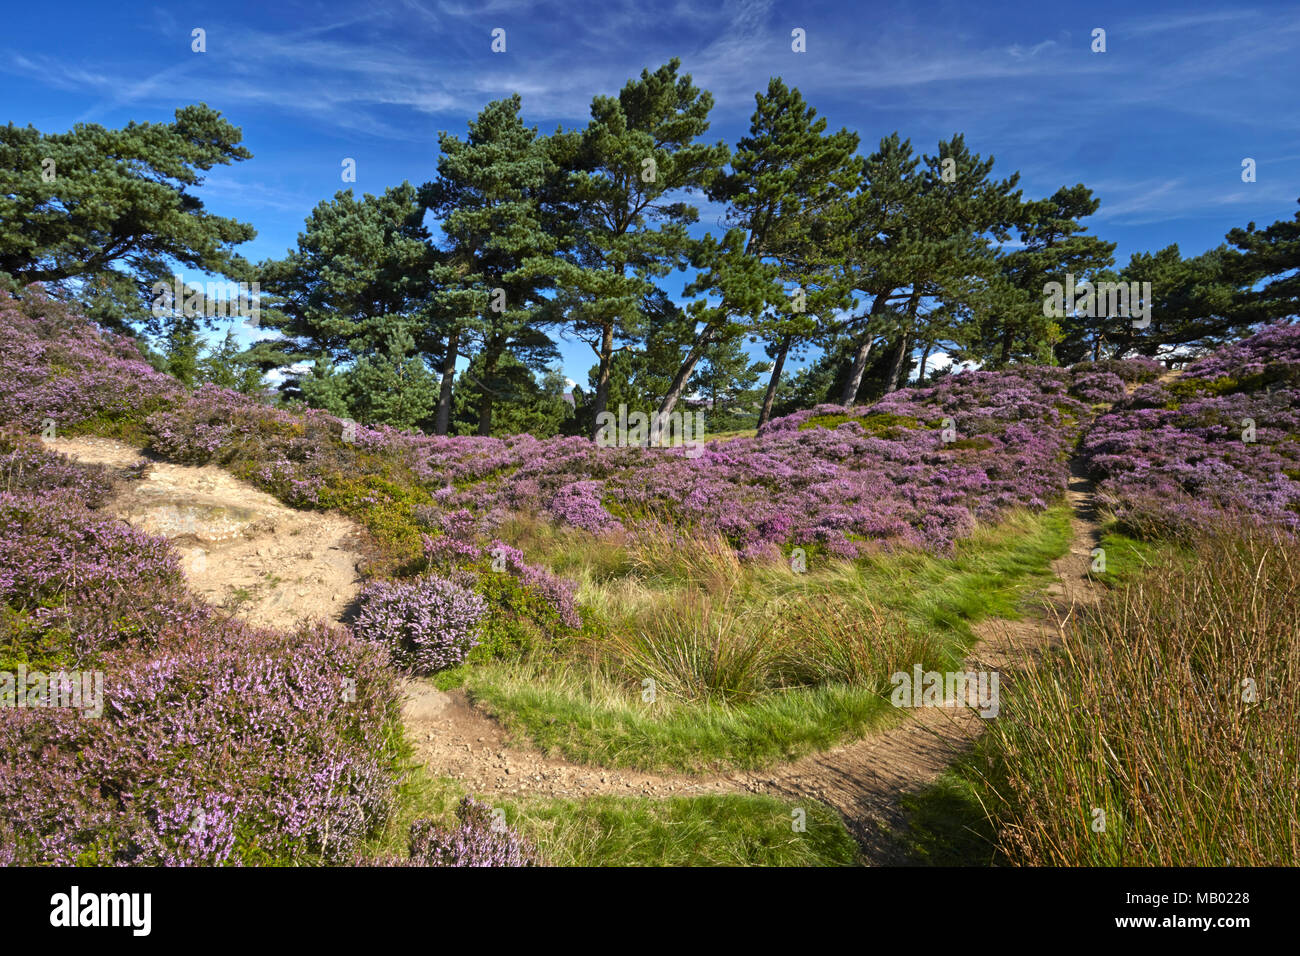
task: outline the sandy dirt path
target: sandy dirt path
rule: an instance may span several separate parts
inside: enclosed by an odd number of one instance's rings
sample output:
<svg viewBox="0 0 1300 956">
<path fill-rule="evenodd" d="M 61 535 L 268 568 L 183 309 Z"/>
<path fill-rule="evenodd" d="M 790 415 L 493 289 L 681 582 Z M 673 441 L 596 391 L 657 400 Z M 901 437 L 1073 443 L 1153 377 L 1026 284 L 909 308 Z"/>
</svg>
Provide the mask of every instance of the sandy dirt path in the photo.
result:
<svg viewBox="0 0 1300 956">
<path fill-rule="evenodd" d="M 82 462 L 107 465 L 120 476 L 122 490 L 106 509 L 140 529 L 170 539 L 180 553 L 189 585 L 208 602 L 231 611 L 257 625 L 289 629 L 305 618 L 323 618 L 337 622 L 356 595 L 359 585 L 356 527 L 348 519 L 327 513 L 298 511 L 282 504 L 273 497 L 213 466 L 188 466 L 152 460 L 130 445 L 102 438 L 72 438 L 46 441 L 47 447 Z"/>
</svg>

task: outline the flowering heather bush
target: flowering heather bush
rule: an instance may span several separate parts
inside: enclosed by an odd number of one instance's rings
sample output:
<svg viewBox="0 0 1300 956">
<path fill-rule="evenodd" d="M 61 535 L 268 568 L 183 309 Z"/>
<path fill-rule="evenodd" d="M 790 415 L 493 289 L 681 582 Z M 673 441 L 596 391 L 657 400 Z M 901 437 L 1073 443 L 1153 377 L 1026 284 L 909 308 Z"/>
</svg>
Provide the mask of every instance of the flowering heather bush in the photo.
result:
<svg viewBox="0 0 1300 956">
<path fill-rule="evenodd" d="M 15 429 L 0 426 L 0 491 L 13 493 L 39 491 L 49 494 L 61 494 L 92 507 L 97 507 L 107 501 L 114 491 L 110 472 L 102 466 L 87 466 L 75 464 L 62 455 L 49 451 L 39 439 Z"/>
<path fill-rule="evenodd" d="M 1112 403 L 1127 397 L 1125 382 L 1119 375 L 1108 372 L 1096 372 L 1076 376 L 1070 388 L 1070 393 L 1081 400 L 1091 403 Z"/>
<path fill-rule="evenodd" d="M 558 616 L 564 625 L 571 628 L 580 628 L 582 624 L 575 597 L 576 588 L 572 582 L 559 578 L 544 568 L 528 564 L 521 551 L 498 540 L 494 540 L 489 550 L 494 559 L 500 557 L 504 562 L 506 570 L 514 574 L 524 586 L 536 592 Z"/>
<path fill-rule="evenodd" d="M 431 575 L 408 581 L 374 581 L 361 594 L 361 608 L 354 625 L 355 632 L 361 639 L 384 644 L 389 648 L 394 663 L 420 674 L 430 674 L 463 663 L 469 652 L 478 642 L 478 625 L 487 609 L 486 600 L 468 589 L 447 579 Z"/>
<path fill-rule="evenodd" d="M 409 837 L 410 863 L 422 866 L 482 867 L 517 867 L 538 865 L 535 850 L 525 839 L 495 819 L 490 806 L 466 795 L 456 808 L 460 823 L 455 829 L 447 829 L 430 820 L 417 820 L 411 825 Z"/>
<path fill-rule="evenodd" d="M 160 412 L 149 419 L 152 449 L 171 460 L 197 464 L 229 461 L 233 451 L 242 445 L 265 442 L 275 438 L 296 438 L 305 434 L 305 426 L 299 415 L 261 404 L 238 392 L 205 382 L 182 405 Z"/>
<path fill-rule="evenodd" d="M 423 536 L 425 556 L 431 567 L 452 568 L 479 560 L 483 557 L 483 549 L 476 543 L 477 523 L 473 515 L 466 509 L 442 513 L 430 505 L 416 508 L 416 519 L 441 533 L 433 537 Z"/>
<path fill-rule="evenodd" d="M 1271 367 L 1291 375 L 1300 367 L 1300 324 L 1282 322 L 1269 325 L 1247 339 L 1223 347 L 1191 364 L 1185 371 L 1186 376 L 1209 379 L 1230 376 L 1239 380 L 1264 373 Z"/>
<path fill-rule="evenodd" d="M 393 758 L 386 727 L 396 716 L 396 691 L 385 675 L 383 652 L 322 626 L 285 636 L 212 615 L 185 623 L 165 635 L 165 649 L 151 656 L 125 653 L 105 663 L 105 710 L 102 719 L 86 719 L 67 709 L 0 710 L 0 813 L 11 827 L 14 860 L 26 864 L 164 865 L 235 862 L 256 863 L 345 859 L 389 808 L 393 789 L 388 763 Z"/>
<path fill-rule="evenodd" d="M 527 435 L 504 439 L 416 438 L 378 431 L 374 440 L 409 456 L 412 471 L 435 488 L 433 498 L 439 507 L 486 515 L 514 510 L 546 514 L 562 522 L 601 534 L 647 518 L 726 538 L 744 555 L 772 554 L 778 546 L 817 544 L 849 558 L 879 542 L 905 542 L 942 551 L 971 528 L 975 519 L 993 518 L 1009 506 L 1044 507 L 1063 491 L 1075 419 L 1087 409 L 1068 395 L 1069 373 L 1055 369 L 1019 368 L 1008 371 L 959 374 L 928 388 L 900 390 L 869 408 L 822 407 L 773 421 L 756 438 L 710 443 L 698 458 L 688 459 L 681 449 L 599 448 L 582 438 L 539 440 Z M 957 440 L 944 441 L 944 418 L 952 418 Z"/>
<path fill-rule="evenodd" d="M 71 314 L 63 304 L 42 297 L 33 288 L 20 302 L 0 290 L 0 325 L 6 333 L 0 345 L 0 422 L 11 424 L 28 433 L 38 433 L 46 419 L 53 419 L 59 433 L 93 430 L 104 434 L 133 437 L 147 414 L 180 399 L 185 389 L 173 378 L 158 372 L 143 360 L 133 340 L 101 332 L 91 322 Z"/>
<path fill-rule="evenodd" d="M 622 526 L 601 503 L 604 486 L 602 482 L 585 480 L 565 484 L 550 500 L 546 509 L 560 521 L 588 531 L 599 532 L 617 529 Z"/>
<path fill-rule="evenodd" d="M 1255 523 L 1300 530 L 1300 360 L 1300 326 L 1276 325 L 1197 361 L 1172 383 L 1143 385 L 1126 401 L 1096 420 L 1081 446 L 1099 483 L 1101 498 L 1131 530 L 1141 533 L 1186 533 L 1223 511 Z M 1248 441 L 1247 419 L 1254 423 L 1254 441 Z"/>
<path fill-rule="evenodd" d="M 176 615 L 193 613 L 185 604 L 179 558 L 165 539 L 156 538 L 90 510 L 65 495 L 46 498 L 0 493 L 0 601 L 32 628 L 32 642 L 66 655 L 73 664 L 98 660 L 100 652 L 123 641 L 148 641 Z M 0 647 L 0 662 L 7 656 Z"/>
<path fill-rule="evenodd" d="M 1159 361 L 1143 356 L 1135 356 L 1123 359 L 1105 359 L 1094 362 L 1081 362 L 1071 367 L 1072 374 L 1077 378 L 1087 375 L 1106 373 L 1116 375 L 1127 384 L 1142 383 L 1153 381 L 1166 372 L 1166 367 Z"/>
<path fill-rule="evenodd" d="M 485 545 L 479 543 L 484 522 L 465 509 L 441 513 L 432 508 L 418 508 L 416 517 L 441 533 L 434 537 L 424 536 L 425 557 L 429 569 L 465 581 L 466 585 L 488 596 L 494 608 L 500 606 L 538 618 L 554 617 L 567 628 L 579 629 L 582 625 L 576 602 L 574 584 L 558 577 L 545 568 L 527 563 L 520 550 L 495 539 Z M 509 600 L 505 589 L 494 587 L 494 576 L 503 572 L 512 575 L 524 589 L 523 603 L 535 606 L 521 608 L 519 600 Z M 536 600 L 541 602 L 541 614 L 537 613 Z"/>
</svg>

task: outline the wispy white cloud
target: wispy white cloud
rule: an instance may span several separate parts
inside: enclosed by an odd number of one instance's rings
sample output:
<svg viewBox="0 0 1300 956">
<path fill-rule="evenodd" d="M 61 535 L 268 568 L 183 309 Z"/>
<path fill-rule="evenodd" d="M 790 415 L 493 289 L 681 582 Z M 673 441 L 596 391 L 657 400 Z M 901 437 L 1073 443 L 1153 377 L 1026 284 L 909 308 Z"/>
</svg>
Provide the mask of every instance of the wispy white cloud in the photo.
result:
<svg viewBox="0 0 1300 956">
<path fill-rule="evenodd" d="M 1035 57 L 1044 51 L 1053 49 L 1058 47 L 1057 41 L 1053 40 L 1046 40 L 1029 47 L 1024 47 L 1018 44 L 1014 44 L 1008 48 L 1008 52 L 1013 58 L 1020 59 L 1026 59 Z"/>
<path fill-rule="evenodd" d="M 1218 26 L 1228 23 L 1261 19 L 1261 13 L 1256 10 L 1240 8 L 1175 15 L 1148 16 L 1128 19 L 1122 22 L 1122 30 L 1125 36 L 1140 36 L 1185 31 L 1207 26 Z"/>
</svg>

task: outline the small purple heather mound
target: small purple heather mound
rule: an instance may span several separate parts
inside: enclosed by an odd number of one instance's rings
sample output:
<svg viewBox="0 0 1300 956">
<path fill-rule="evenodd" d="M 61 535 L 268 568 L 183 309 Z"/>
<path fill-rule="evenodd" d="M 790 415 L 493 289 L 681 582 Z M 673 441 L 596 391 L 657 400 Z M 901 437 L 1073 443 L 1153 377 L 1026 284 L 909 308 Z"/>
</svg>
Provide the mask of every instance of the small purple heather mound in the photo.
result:
<svg viewBox="0 0 1300 956">
<path fill-rule="evenodd" d="M 1094 423 L 1081 444 L 1104 501 L 1131 532 L 1151 534 L 1178 534 L 1227 513 L 1235 519 L 1300 531 L 1300 366 L 1300 325 L 1270 325 L 1248 339 L 1225 347 L 1191 364 L 1176 381 L 1145 385 Z"/>
<path fill-rule="evenodd" d="M 166 647 L 151 656 L 125 653 L 103 663 L 103 715 L 96 719 L 65 708 L 0 710 L 0 806 L 13 834 L 15 859 L 26 864 L 168 865 L 346 860 L 392 807 L 392 752 L 384 726 L 396 719 L 397 696 L 381 651 L 358 643 L 340 629 L 306 628 L 294 635 L 258 631 L 232 619 L 210 616 L 186 623 L 166 635 Z"/>
<path fill-rule="evenodd" d="M 534 866 L 538 863 L 536 852 L 529 842 L 505 825 L 504 820 L 494 814 L 491 806 L 466 795 L 457 807 L 459 826 L 449 829 L 427 819 L 417 820 L 411 825 L 409 837 L 410 863 L 421 866 L 478 867 L 513 867 Z"/>
<path fill-rule="evenodd" d="M 489 552 L 495 561 L 499 560 L 524 586 L 534 591 L 559 618 L 565 626 L 576 629 L 582 626 L 575 595 L 576 587 L 572 582 L 558 577 L 546 569 L 526 562 L 521 551 L 498 540 L 493 540 Z"/>
<path fill-rule="evenodd" d="M 1073 396 L 1090 403 L 1111 403 L 1122 400 L 1127 394 L 1125 379 L 1111 372 L 1093 372 L 1082 374 L 1076 374 L 1069 391 Z"/>
<path fill-rule="evenodd" d="M 434 575 L 406 581 L 375 581 L 365 586 L 360 597 L 361 607 L 353 629 L 359 638 L 387 646 L 395 664 L 419 674 L 431 674 L 463 663 L 471 650 L 478 642 L 478 626 L 487 610 L 487 603 L 481 596 L 454 582 Z"/>
<path fill-rule="evenodd" d="M 1157 360 L 1143 356 L 1135 356 L 1122 359 L 1103 359 L 1095 362 L 1089 361 L 1081 362 L 1071 367 L 1071 374 L 1077 379 L 1081 376 L 1106 373 L 1116 375 L 1127 384 L 1135 384 L 1153 381 L 1167 371 L 1166 365 Z"/>
</svg>

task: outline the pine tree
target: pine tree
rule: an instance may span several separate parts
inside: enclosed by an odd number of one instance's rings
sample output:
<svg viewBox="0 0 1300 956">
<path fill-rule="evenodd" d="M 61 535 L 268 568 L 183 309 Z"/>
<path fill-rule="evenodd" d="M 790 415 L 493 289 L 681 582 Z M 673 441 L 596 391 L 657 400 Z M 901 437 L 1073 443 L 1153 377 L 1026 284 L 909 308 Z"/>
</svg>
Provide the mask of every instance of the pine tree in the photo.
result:
<svg viewBox="0 0 1300 956">
<path fill-rule="evenodd" d="M 691 387 L 704 401 L 709 429 L 716 431 L 727 431 L 754 425 L 760 395 L 754 387 L 767 367 L 765 362 L 752 362 L 738 339 L 730 338 L 713 345 L 707 352 L 691 380 Z"/>
<path fill-rule="evenodd" d="M 867 312 L 842 319 L 828 330 L 831 337 L 846 332 L 852 337 L 852 363 L 839 397 L 840 404 L 851 405 L 856 401 L 871 354 L 882 334 L 895 334 L 902 321 L 891 303 L 908 295 L 898 291 L 908 282 L 908 270 L 902 250 L 908 224 L 921 186 L 916 170 L 921 158 L 915 156 L 910 143 L 895 133 L 882 139 L 879 148 L 864 161 L 861 188 L 847 203 L 848 226 L 831 238 L 830 256 L 841 264 L 846 286 L 865 295 L 870 304 Z"/>
<path fill-rule="evenodd" d="M 1279 220 L 1264 229 L 1257 229 L 1254 222 L 1229 232 L 1227 238 L 1235 253 L 1225 262 L 1228 277 L 1239 289 L 1235 312 L 1244 321 L 1252 323 L 1264 322 L 1283 317 L 1300 315 L 1300 211 L 1290 220 Z M 1262 280 L 1263 286 L 1257 290 L 1253 287 Z"/>
<path fill-rule="evenodd" d="M 655 279 L 685 265 L 694 245 L 685 228 L 699 217 L 694 207 L 671 198 L 683 189 L 705 189 L 726 159 L 726 146 L 696 143 L 707 130 L 713 96 L 694 87 L 689 75 L 678 75 L 679 61 L 675 59 L 653 73 L 643 70 L 639 79 L 628 82 L 617 97 L 597 96 L 592 103 L 590 124 L 579 133 L 553 135 L 549 140 L 557 168 L 568 173 L 562 187 L 548 191 L 548 213 L 556 234 L 564 238 L 557 258 L 533 260 L 534 271 L 549 278 L 556 289 L 555 304 L 574 333 L 590 345 L 598 359 L 598 374 L 591 409 L 593 423 L 608 404 L 610 371 L 616 351 L 636 342 L 642 334 L 640 304 L 653 289 Z"/>
<path fill-rule="evenodd" d="M 416 350 L 411 332 L 399 328 L 390 333 L 381 348 L 373 350 L 360 357 L 346 376 L 348 403 L 353 418 L 364 424 L 380 423 L 406 430 L 414 429 L 433 414 L 437 394 L 436 381 L 427 366 L 423 355 Z"/>
<path fill-rule="evenodd" d="M 1006 237 L 1021 205 L 1017 173 L 1002 181 L 990 179 L 994 160 L 971 153 L 960 134 L 940 143 L 936 154 L 916 157 L 909 142 L 894 134 L 882 140 L 879 149 L 866 160 L 862 188 L 849 205 L 852 227 L 835 238 L 845 246 L 837 252 L 850 287 L 866 296 L 870 309 L 834 325 L 832 335 L 847 333 L 853 341 L 849 374 L 843 376 L 839 402 L 847 405 L 858 401 L 874 350 L 882 340 L 889 345 L 883 390 L 891 391 L 907 379 L 916 340 L 933 341 L 942 326 L 984 300 L 988 277 L 995 271 L 992 242 Z"/>
<path fill-rule="evenodd" d="M 249 361 L 303 361 L 322 354 L 347 380 L 341 394 L 346 394 L 351 417 L 365 424 L 384 423 L 407 428 L 421 417 L 416 410 L 430 406 L 437 387 L 430 381 L 420 340 L 428 323 L 432 253 L 416 189 L 406 182 L 377 197 L 366 193 L 359 201 L 347 189 L 315 207 L 295 248 L 285 259 L 261 264 L 271 307 L 263 310 L 261 325 L 279 330 L 286 339 L 276 350 L 265 347 L 249 351 Z M 300 386 L 299 376 L 289 374 L 282 389 L 287 395 Z"/>
<path fill-rule="evenodd" d="M 1105 342 L 1112 357 L 1122 357 L 1132 351 L 1152 357 L 1183 347 L 1210 348 L 1248 332 L 1251 323 L 1248 316 L 1239 313 L 1239 288 L 1227 275 L 1227 250 L 1222 246 L 1200 255 L 1183 259 L 1176 244 L 1152 253 L 1135 253 L 1115 281 L 1125 283 L 1131 291 L 1150 282 L 1151 296 L 1149 322 L 1143 326 L 1135 323 L 1131 316 L 1113 320 L 1106 329 L 1097 329 L 1098 344 Z M 1061 361 L 1078 360 L 1070 348 L 1072 338 L 1056 348 Z"/>
<path fill-rule="evenodd" d="M 347 380 L 345 376 L 339 373 L 327 354 L 322 353 L 318 357 L 309 374 L 301 377 L 298 383 L 299 398 L 311 407 L 321 409 L 341 418 L 348 418 L 353 414 Z"/>
<path fill-rule="evenodd" d="M 748 136 L 741 139 L 732 155 L 729 174 L 715 182 L 712 198 L 729 202 L 728 221 L 745 232 L 745 254 L 775 267 L 773 276 L 762 272 L 754 278 L 768 287 L 757 290 L 766 308 L 749 316 L 749 333 L 764 340 L 773 363 L 759 418 L 760 425 L 770 417 L 773 401 L 787 357 L 815 335 L 834 310 L 848 304 L 847 290 L 835 282 L 838 272 L 824 252 L 831 232 L 846 225 L 841 213 L 844 198 L 858 185 L 863 161 L 855 155 L 859 136 L 845 129 L 827 135 L 827 120 L 804 101 L 800 92 L 773 77 L 765 94 L 758 93 Z M 784 294 L 769 285 L 774 277 L 790 289 Z"/>
<path fill-rule="evenodd" d="M 198 376 L 200 345 L 198 330 L 198 319 L 174 312 L 167 320 L 168 325 L 165 337 L 164 353 L 166 357 L 165 371 L 176 378 L 188 387 L 194 387 Z"/>
<path fill-rule="evenodd" d="M 210 168 L 250 159 L 252 154 L 241 145 L 242 132 L 204 103 L 176 110 L 173 123 L 132 123 L 114 131 L 95 124 L 78 124 L 66 134 L 43 134 L 32 127 L 0 126 L 0 273 L 8 273 L 20 287 L 33 282 L 79 301 L 88 317 L 117 330 L 141 329 L 157 335 L 163 330 L 153 312 L 155 281 L 171 285 L 174 270 L 185 266 L 199 273 L 247 280 L 250 266 L 232 250 L 257 235 L 250 225 L 209 213 L 192 190 Z"/>
<path fill-rule="evenodd" d="M 1049 282 L 1065 283 L 1070 275 L 1076 283 L 1100 278 L 1100 273 L 1112 266 L 1115 244 L 1089 235 L 1080 220 L 1095 213 L 1100 204 L 1086 186 L 1063 187 L 1047 199 L 1023 203 L 1017 224 L 1021 246 L 1001 255 L 999 274 L 990 281 L 985 309 L 981 309 L 980 326 L 966 355 L 1001 367 L 1018 358 L 1044 362 L 1054 361 L 1053 345 L 1084 333 L 1077 326 L 1081 321 L 1089 328 L 1096 326 L 1095 320 L 1043 315 L 1045 291 Z"/>
<path fill-rule="evenodd" d="M 539 438 L 549 438 L 561 433 L 573 418 L 573 410 L 564 398 L 567 380 L 558 369 L 545 369 L 539 380 L 532 369 L 510 354 L 505 354 L 499 364 L 491 434 L 497 436 L 527 433 Z M 455 395 L 451 432 L 458 435 L 480 434 L 479 414 L 482 371 L 482 356 L 475 356 L 461 376 Z"/>
<path fill-rule="evenodd" d="M 539 271 L 525 268 L 527 261 L 550 254 L 555 242 L 542 226 L 540 194 L 554 170 L 550 168 L 546 141 L 519 119 L 519 95 L 490 103 L 469 126 L 469 135 L 463 141 L 446 133 L 440 135 L 439 177 L 422 190 L 423 203 L 440 218 L 443 235 L 442 261 L 434 267 L 433 331 L 442 344 L 438 354 L 442 377 L 435 433 L 446 434 L 451 408 L 451 378 L 458 354 L 474 348 L 479 352 L 478 434 L 490 434 L 495 393 L 506 383 L 498 377 L 510 358 L 539 371 L 558 357 L 554 345 L 542 329 L 551 305 L 542 296 L 545 280 Z"/>
<path fill-rule="evenodd" d="M 252 364 L 247 361 L 237 342 L 233 323 L 227 330 L 220 344 L 209 349 L 199 362 L 198 372 L 201 381 L 246 394 L 259 394 L 262 390 L 262 373 Z"/>
</svg>

